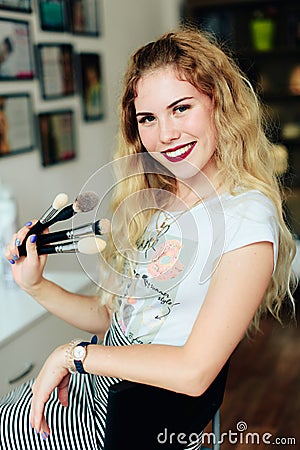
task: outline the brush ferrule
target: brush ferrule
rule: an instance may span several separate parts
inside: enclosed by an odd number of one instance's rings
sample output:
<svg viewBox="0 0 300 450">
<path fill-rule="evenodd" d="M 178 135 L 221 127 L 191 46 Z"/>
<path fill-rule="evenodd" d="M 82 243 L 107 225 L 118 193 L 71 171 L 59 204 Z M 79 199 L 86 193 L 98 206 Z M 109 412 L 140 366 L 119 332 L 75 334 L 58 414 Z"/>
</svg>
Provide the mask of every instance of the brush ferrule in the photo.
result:
<svg viewBox="0 0 300 450">
<path fill-rule="evenodd" d="M 43 214 L 39 221 L 43 224 L 47 223 L 50 219 L 52 219 L 57 212 L 57 208 L 56 210 L 52 205 L 51 207 L 49 207 L 47 211 Z"/>
<path fill-rule="evenodd" d="M 88 224 L 86 225 L 80 226 L 71 230 L 69 230 L 66 234 L 69 239 L 71 239 L 75 237 L 79 237 L 91 234 L 93 233 L 93 229 L 92 224 Z"/>
<path fill-rule="evenodd" d="M 58 253 L 73 253 L 77 251 L 78 249 L 78 247 L 77 242 L 75 242 L 68 244 L 64 244 L 56 245 L 55 248 L 55 252 Z"/>
</svg>

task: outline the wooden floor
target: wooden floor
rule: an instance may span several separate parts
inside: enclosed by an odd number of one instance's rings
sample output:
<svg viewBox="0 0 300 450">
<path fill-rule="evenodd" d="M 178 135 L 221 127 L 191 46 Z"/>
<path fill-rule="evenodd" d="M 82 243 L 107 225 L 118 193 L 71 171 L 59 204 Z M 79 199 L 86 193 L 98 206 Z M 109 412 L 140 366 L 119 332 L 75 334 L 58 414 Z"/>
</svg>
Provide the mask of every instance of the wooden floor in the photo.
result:
<svg viewBox="0 0 300 450">
<path fill-rule="evenodd" d="M 283 327 L 271 318 L 263 321 L 262 328 L 263 333 L 256 335 L 254 341 L 244 340 L 233 355 L 229 371 L 224 400 L 221 409 L 221 433 L 238 433 L 230 437 L 226 436 L 222 445 L 222 450 L 242 449 L 268 449 L 272 448 L 281 449 L 300 449 L 300 314 L 296 313 L 299 326 L 287 326 Z M 262 442 L 264 433 L 269 433 L 273 436 L 265 435 L 266 444 Z M 277 442 L 271 445 L 267 441 L 274 442 L 278 438 Z M 256 435 L 248 434 L 246 433 L 256 433 Z M 246 426 L 247 430 L 243 431 Z"/>
</svg>

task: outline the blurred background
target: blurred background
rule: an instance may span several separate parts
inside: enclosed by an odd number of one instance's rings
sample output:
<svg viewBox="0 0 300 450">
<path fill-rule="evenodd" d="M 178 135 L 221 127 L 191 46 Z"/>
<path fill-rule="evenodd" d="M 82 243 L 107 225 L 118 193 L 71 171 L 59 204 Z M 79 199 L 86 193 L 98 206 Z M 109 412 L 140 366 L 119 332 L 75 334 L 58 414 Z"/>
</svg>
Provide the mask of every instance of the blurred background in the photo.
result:
<svg viewBox="0 0 300 450">
<path fill-rule="evenodd" d="M 71 203 L 85 186 L 101 191 L 110 175 L 108 164 L 115 147 L 121 82 L 128 58 L 136 48 L 175 27 L 183 20 L 213 32 L 249 76 L 264 105 L 270 139 L 276 144 L 277 173 L 284 183 L 287 198 L 285 206 L 287 218 L 298 246 L 300 234 L 300 2 L 291 0 L 70 0 L 0 0 L 0 281 L 0 297 L 2 301 L 0 319 L 0 360 L 5 362 L 6 372 L 1 374 L 0 391 L 4 393 L 36 372 L 49 348 L 74 336 L 74 329 L 68 329 L 12 287 L 9 265 L 3 256 L 3 250 L 13 231 L 32 218 L 39 218 L 51 204 L 58 193 L 66 192 Z M 254 341 L 243 340 L 233 357 L 222 413 L 222 429 L 236 431 L 237 420 L 243 420 L 252 432 L 270 432 L 274 436 L 299 439 L 299 330 L 294 326 L 280 327 L 269 317 L 262 325 L 263 333 Z M 85 284 L 71 274 L 82 270 L 76 255 L 49 256 L 48 269 L 57 273 L 59 280 L 67 289 L 80 290 Z M 251 446 L 239 440 L 233 448 L 268 448 L 262 443 Z M 276 448 L 285 448 L 288 441 L 281 440 Z M 228 450 L 234 446 L 227 440 L 223 448 Z M 295 266 L 299 276 L 299 254 Z M 69 276 L 61 276 L 65 270 Z"/>
</svg>

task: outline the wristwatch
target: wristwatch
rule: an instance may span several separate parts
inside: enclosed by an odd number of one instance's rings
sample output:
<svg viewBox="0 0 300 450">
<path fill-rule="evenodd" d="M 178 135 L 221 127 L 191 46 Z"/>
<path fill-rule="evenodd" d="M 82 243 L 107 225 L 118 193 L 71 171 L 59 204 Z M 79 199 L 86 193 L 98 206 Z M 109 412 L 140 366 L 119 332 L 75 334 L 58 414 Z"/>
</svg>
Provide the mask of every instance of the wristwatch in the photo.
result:
<svg viewBox="0 0 300 450">
<path fill-rule="evenodd" d="M 67 350 L 67 364 L 68 370 L 72 373 L 77 373 L 84 374 L 88 373 L 84 370 L 83 364 L 84 359 L 85 360 L 87 353 L 87 349 L 86 347 L 90 344 L 97 344 L 97 336 L 93 336 L 90 342 L 81 341 L 80 339 L 75 339 L 71 341 Z"/>
<path fill-rule="evenodd" d="M 86 347 L 91 343 L 89 342 L 80 342 L 78 345 L 73 348 L 72 355 L 76 372 L 83 374 L 84 374 L 88 373 L 84 370 L 83 366 L 83 362 L 86 357 L 87 351 Z"/>
</svg>

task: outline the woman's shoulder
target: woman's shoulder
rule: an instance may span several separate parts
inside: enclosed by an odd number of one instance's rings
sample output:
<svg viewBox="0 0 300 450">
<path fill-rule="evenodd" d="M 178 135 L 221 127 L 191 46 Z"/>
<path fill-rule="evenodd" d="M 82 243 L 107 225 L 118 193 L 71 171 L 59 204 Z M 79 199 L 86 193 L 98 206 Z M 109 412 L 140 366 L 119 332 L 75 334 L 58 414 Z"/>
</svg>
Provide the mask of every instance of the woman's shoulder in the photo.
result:
<svg viewBox="0 0 300 450">
<path fill-rule="evenodd" d="M 257 190 L 249 190 L 247 191 L 234 193 L 233 195 L 226 195 L 223 202 L 223 206 L 225 230 L 225 238 L 224 253 L 250 244 L 265 241 L 272 242 L 274 250 L 274 268 L 276 264 L 278 244 L 278 216 L 275 206 L 269 197 L 263 193 Z"/>
<path fill-rule="evenodd" d="M 251 190 L 244 191 L 240 190 L 237 190 L 232 194 L 227 193 L 221 197 L 222 206 L 224 211 L 225 215 L 229 215 L 236 214 L 244 216 L 254 215 L 258 218 L 259 214 L 271 216 L 276 216 L 276 209 L 274 204 L 270 198 L 265 194 L 258 190 Z"/>
</svg>

